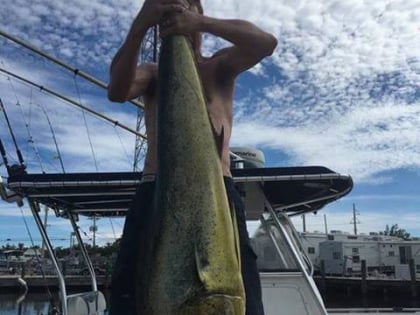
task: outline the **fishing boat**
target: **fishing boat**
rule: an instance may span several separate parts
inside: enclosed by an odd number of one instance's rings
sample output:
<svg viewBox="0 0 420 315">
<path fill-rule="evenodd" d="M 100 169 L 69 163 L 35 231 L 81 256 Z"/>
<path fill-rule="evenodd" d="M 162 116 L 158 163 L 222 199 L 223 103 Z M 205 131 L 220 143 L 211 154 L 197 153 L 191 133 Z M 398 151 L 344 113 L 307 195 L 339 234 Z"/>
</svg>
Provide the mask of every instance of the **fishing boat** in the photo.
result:
<svg viewBox="0 0 420 315">
<path fill-rule="evenodd" d="M 260 219 L 260 224 L 251 240 L 253 246 L 257 254 L 263 293 L 264 308 L 267 315 L 312 315 L 343 314 L 390 313 L 391 309 L 327 310 L 312 277 L 313 273 L 313 265 L 302 245 L 301 240 L 292 222 L 291 217 L 321 210 L 325 205 L 338 199 L 349 193 L 353 186 L 352 178 L 348 175 L 339 174 L 327 168 L 319 166 L 289 167 L 274 168 L 252 167 L 253 161 L 232 153 L 233 178 L 245 201 L 247 220 Z M 61 313 L 65 315 L 104 314 L 107 308 L 104 294 L 98 290 L 94 268 L 84 245 L 77 223 L 79 216 L 93 217 L 121 217 L 125 215 L 141 178 L 141 173 L 129 172 L 110 173 L 28 174 L 24 170 L 9 174 L 8 181 L 0 183 L 3 200 L 11 202 L 27 202 L 52 260 L 59 280 L 59 289 Z M 43 223 L 39 215 L 41 205 L 45 205 L 54 210 L 56 216 L 70 221 L 87 265 L 91 282 L 91 291 L 74 294 L 67 294 L 65 279 Z M 416 313 L 416 310 L 400 310 L 397 314 Z"/>
</svg>

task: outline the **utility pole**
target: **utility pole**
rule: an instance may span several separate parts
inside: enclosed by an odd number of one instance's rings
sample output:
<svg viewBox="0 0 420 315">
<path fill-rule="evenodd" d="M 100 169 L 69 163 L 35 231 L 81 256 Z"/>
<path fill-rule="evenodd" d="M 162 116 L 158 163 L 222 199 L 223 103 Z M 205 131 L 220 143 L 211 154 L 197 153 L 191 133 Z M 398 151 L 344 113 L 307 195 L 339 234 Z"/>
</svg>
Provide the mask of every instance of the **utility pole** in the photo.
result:
<svg viewBox="0 0 420 315">
<path fill-rule="evenodd" d="M 92 218 L 90 218 L 93 222 L 92 227 L 91 225 L 89 229 L 93 234 L 93 248 L 97 247 L 96 246 L 96 233 L 98 229 L 96 223 L 97 219 L 95 214 Z"/>
<path fill-rule="evenodd" d="M 74 247 L 75 247 L 75 239 L 74 241 L 75 236 L 75 232 L 70 232 L 70 252 L 72 252 Z"/>
<path fill-rule="evenodd" d="M 361 221 L 358 221 L 357 217 L 359 214 L 356 209 L 354 202 L 353 204 L 353 218 L 351 222 L 349 223 L 352 224 L 353 224 L 354 228 L 354 235 L 357 235 L 357 224 L 361 223 L 359 222 Z"/>
<path fill-rule="evenodd" d="M 325 233 L 328 238 L 328 232 L 327 221 L 326 214 L 324 214 L 324 221 Z"/>
<path fill-rule="evenodd" d="M 302 215 L 303 225 L 303 232 L 306 232 L 306 219 L 305 214 Z"/>
</svg>

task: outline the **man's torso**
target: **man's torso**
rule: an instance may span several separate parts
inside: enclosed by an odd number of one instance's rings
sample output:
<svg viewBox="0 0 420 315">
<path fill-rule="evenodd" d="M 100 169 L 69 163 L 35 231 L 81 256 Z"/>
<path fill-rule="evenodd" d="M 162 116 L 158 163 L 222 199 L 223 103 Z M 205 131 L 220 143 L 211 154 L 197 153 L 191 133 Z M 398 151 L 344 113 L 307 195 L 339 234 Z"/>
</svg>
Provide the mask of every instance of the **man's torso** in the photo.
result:
<svg viewBox="0 0 420 315">
<path fill-rule="evenodd" d="M 221 160 L 222 164 L 223 174 L 225 176 L 231 177 L 230 166 L 229 145 L 232 129 L 232 110 L 234 83 L 234 79 L 226 77 L 218 68 L 216 58 L 202 58 L 197 64 L 203 87 L 208 113 L 216 133 L 220 134 L 223 128 L 223 140 Z M 144 97 L 145 105 L 145 119 L 148 141 L 148 147 L 143 172 L 145 174 L 157 174 L 157 168 L 157 104 L 156 91 L 157 83 L 151 92 Z M 157 78 L 157 70 L 155 75 Z"/>
</svg>

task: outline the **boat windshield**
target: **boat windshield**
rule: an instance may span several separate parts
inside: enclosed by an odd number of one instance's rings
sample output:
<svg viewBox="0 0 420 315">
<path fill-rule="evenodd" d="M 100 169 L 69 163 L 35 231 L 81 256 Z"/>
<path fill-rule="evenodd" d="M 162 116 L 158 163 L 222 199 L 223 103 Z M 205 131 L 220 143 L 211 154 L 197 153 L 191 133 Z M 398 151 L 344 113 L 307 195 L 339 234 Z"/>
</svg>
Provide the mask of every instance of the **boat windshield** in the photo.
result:
<svg viewBox="0 0 420 315">
<path fill-rule="evenodd" d="M 296 272 L 300 271 L 298 263 L 283 234 L 272 219 L 262 219 L 262 222 L 252 238 L 251 243 L 254 250 L 258 257 L 257 264 L 260 272 Z"/>
</svg>

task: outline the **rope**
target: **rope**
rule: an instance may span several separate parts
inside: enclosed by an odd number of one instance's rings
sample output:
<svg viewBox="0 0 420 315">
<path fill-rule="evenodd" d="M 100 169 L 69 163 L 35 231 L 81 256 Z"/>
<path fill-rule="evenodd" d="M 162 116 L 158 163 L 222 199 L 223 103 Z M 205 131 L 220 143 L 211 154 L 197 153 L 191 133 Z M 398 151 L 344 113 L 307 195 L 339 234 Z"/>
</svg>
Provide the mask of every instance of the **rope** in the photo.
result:
<svg viewBox="0 0 420 315">
<path fill-rule="evenodd" d="M 82 113 L 85 127 L 87 132 L 88 140 L 89 142 L 92 155 L 96 171 L 98 172 L 98 166 L 96 158 L 95 153 L 92 142 L 91 137 L 84 110 L 82 110 Z M 79 100 L 79 103 L 82 104 L 80 91 L 79 88 L 76 78 L 76 73 L 73 77 L 73 79 L 76 89 Z"/>
</svg>

